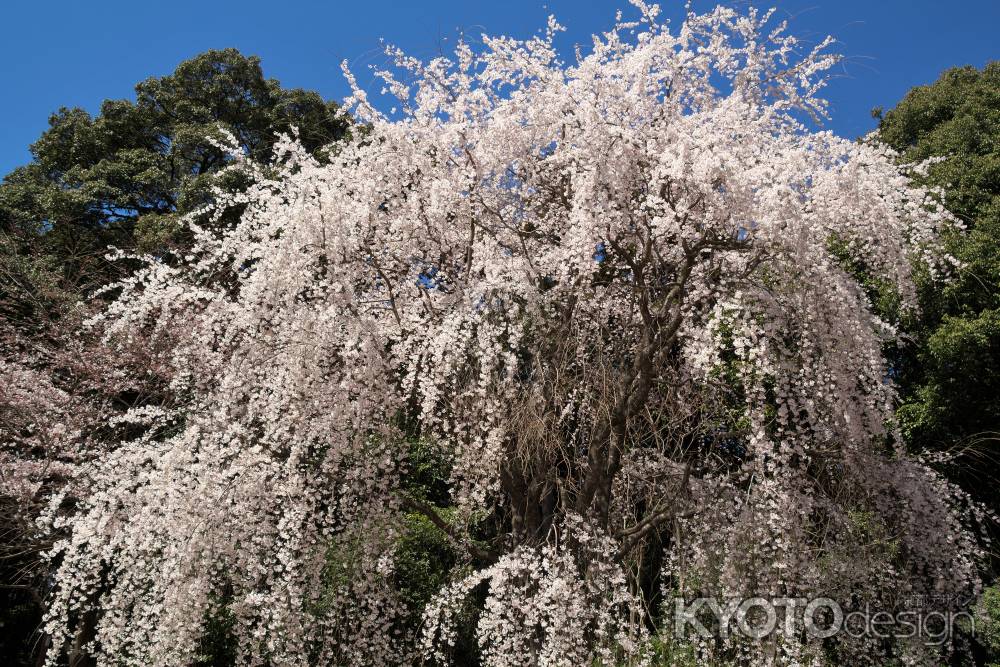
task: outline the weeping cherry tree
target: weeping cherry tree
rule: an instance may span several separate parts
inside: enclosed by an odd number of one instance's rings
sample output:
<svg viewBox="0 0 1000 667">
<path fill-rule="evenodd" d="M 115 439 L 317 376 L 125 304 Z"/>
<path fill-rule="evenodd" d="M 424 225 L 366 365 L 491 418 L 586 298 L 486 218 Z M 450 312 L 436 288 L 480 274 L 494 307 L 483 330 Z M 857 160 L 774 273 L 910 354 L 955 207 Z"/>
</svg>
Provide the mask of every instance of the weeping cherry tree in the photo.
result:
<svg viewBox="0 0 1000 667">
<path fill-rule="evenodd" d="M 978 552 L 960 494 L 902 450 L 891 418 L 895 395 L 881 347 L 894 336 L 855 277 L 859 268 L 885 281 L 905 309 L 914 302 L 911 272 L 917 264 L 946 278 L 951 261 L 934 250 L 938 231 L 954 222 L 931 192 L 912 188 L 888 149 L 818 131 L 829 40 L 807 49 L 764 13 L 720 8 L 673 25 L 636 0 L 637 20 L 618 22 L 567 65 L 553 46 L 558 23 L 525 41 L 489 36 L 425 63 L 390 48 L 391 68 L 377 73 L 398 107 L 380 112 L 344 67 L 354 92 L 344 105 L 366 128 L 321 165 L 291 137 L 278 143 L 283 160 L 278 169 L 237 161 L 256 184 L 243 194 L 223 195 L 214 216 L 241 206 L 238 223 L 193 228 L 196 246 L 176 265 L 148 259 L 96 322 L 112 346 L 165 337 L 174 403 L 131 410 L 136 433 L 89 471 L 93 493 L 64 522 L 69 534 L 52 552 L 60 566 L 48 618 L 52 664 L 68 651 L 90 652 L 103 664 L 189 665 L 211 623 L 226 625 L 240 665 L 450 663 L 459 634 L 470 631 L 487 665 L 641 664 L 674 596 L 823 596 L 846 601 L 854 594 L 889 606 L 901 594 L 976 592 Z M 450 580 L 426 606 L 420 628 L 407 627 L 393 579 L 394 555 L 405 512 L 426 516 L 461 555 Z M 948 648 L 810 636 L 781 629 L 766 642 L 733 635 L 695 642 L 699 654 L 755 662 L 811 663 L 827 656 L 915 656 Z M 420 439 L 450 463 L 448 512 L 406 490 L 412 440 Z"/>
</svg>

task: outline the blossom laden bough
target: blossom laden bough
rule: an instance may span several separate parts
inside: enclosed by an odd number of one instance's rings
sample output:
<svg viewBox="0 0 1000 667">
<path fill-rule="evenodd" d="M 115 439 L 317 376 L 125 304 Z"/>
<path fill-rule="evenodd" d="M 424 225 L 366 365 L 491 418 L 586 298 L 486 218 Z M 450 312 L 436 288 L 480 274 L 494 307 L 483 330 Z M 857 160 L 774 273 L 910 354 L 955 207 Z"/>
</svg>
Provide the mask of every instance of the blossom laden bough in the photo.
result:
<svg viewBox="0 0 1000 667">
<path fill-rule="evenodd" d="M 483 660 L 491 665 L 582 664 L 595 659 L 642 661 L 660 589 L 686 594 L 811 596 L 862 590 L 878 601 L 900 591 L 966 593 L 977 587 L 974 547 L 959 510 L 930 471 L 906 459 L 890 423 L 894 396 L 880 348 L 892 329 L 879 319 L 845 263 L 860 263 L 895 287 L 904 305 L 912 304 L 911 260 L 948 267 L 932 250 L 938 230 L 953 221 L 928 192 L 910 187 L 889 150 L 811 130 L 807 118 L 825 114 L 822 73 L 836 61 L 824 43 L 807 52 L 767 15 L 724 8 L 688 16 L 676 30 L 658 20 L 658 8 L 637 1 L 641 19 L 619 23 L 570 66 L 560 61 L 553 43 L 559 24 L 526 41 L 485 37 L 480 52 L 462 41 L 453 57 L 421 62 L 390 48 L 397 69 L 378 73 L 403 114 L 396 120 L 379 112 L 348 73 L 354 92 L 346 105 L 368 126 L 323 165 L 286 137 L 278 172 L 241 161 L 256 185 L 219 205 L 246 207 L 237 225 L 218 231 L 196 228 L 192 255 L 176 267 L 154 261 L 118 287 L 122 294 L 101 319 L 113 342 L 171 331 L 179 425 L 124 444 L 95 474 L 99 486 L 56 551 L 62 562 L 49 619 L 54 662 L 95 610 L 92 651 L 109 663 L 178 664 L 192 661 L 208 620 L 228 617 L 240 664 L 390 664 L 426 657 L 447 662 L 462 600 L 483 591 L 475 632 Z M 422 639 L 400 625 L 401 603 L 392 587 L 392 552 L 404 510 L 422 512 L 466 553 L 466 564 L 427 607 Z M 430 440 L 450 458 L 452 517 L 403 492 L 408 437 Z M 704 652 L 794 662 L 826 649 L 790 634 L 771 646 L 724 639 Z M 855 558 L 865 539 L 851 519 L 872 514 L 899 548 Z M 484 516 L 495 529 L 485 538 L 471 531 Z M 843 642 L 842 652 L 876 650 Z"/>
</svg>

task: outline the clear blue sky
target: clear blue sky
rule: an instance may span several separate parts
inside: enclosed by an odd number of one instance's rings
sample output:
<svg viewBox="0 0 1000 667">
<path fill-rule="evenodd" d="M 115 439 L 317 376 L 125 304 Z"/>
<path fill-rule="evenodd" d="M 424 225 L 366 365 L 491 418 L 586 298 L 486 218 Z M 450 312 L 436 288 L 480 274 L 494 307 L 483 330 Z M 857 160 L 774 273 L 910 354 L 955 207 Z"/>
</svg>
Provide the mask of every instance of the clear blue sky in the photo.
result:
<svg viewBox="0 0 1000 667">
<path fill-rule="evenodd" d="M 209 48 L 233 47 L 261 57 L 266 76 L 278 78 L 285 86 L 315 89 L 328 98 L 339 99 L 347 92 L 338 64 L 346 57 L 362 82 L 370 81 L 366 65 L 381 61 L 379 37 L 397 44 L 416 56 L 432 56 L 454 39 L 457 27 L 474 36 L 482 32 L 528 37 L 542 26 L 551 12 L 569 29 L 562 37 L 563 44 L 588 43 L 588 35 L 611 26 L 616 7 L 627 6 L 626 0 L 418 0 L 305 1 L 161 0 L 5 0 L 0 29 L 0 82 L 7 101 L 0 112 L 0 175 L 31 159 L 26 147 L 45 129 L 49 114 L 61 106 L 79 106 L 96 113 L 103 98 L 131 97 L 134 84 L 148 76 L 169 74 L 179 62 Z M 944 68 L 968 63 L 979 67 L 1000 56 L 1000 0 L 773 0 L 758 3 L 762 7 L 776 6 L 798 36 L 816 41 L 829 33 L 839 40 L 838 50 L 847 57 L 826 93 L 832 104 L 832 130 L 853 138 L 873 128 L 869 110 L 876 105 L 892 107 L 911 86 L 932 82 Z M 676 14 L 683 1 L 669 0 L 660 3 L 668 14 Z M 712 0 L 695 0 L 695 8 L 706 9 L 715 4 Z"/>
</svg>

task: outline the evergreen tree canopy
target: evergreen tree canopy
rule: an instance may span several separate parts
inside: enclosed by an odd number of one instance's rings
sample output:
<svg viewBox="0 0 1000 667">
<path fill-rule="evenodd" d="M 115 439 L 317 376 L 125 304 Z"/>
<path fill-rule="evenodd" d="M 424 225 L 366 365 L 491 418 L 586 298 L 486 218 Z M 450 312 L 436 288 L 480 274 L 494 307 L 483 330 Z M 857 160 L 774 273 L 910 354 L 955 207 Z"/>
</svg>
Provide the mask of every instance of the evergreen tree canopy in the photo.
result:
<svg viewBox="0 0 1000 667">
<path fill-rule="evenodd" d="M 1 288 L 0 307 L 9 314 L 28 312 L 60 295 L 71 296 L 103 284 L 111 277 L 104 256 L 108 245 L 157 253 L 187 244 L 178 218 L 210 202 L 212 187 L 240 188 L 235 176 L 221 183 L 217 174 L 230 158 L 216 145 L 223 128 L 236 137 L 247 156 L 268 163 L 276 135 L 297 129 L 302 145 L 314 152 L 346 135 L 348 122 L 337 114 L 337 105 L 308 90 L 282 88 L 278 80 L 265 78 L 257 56 L 245 56 L 235 49 L 211 50 L 180 64 L 172 75 L 147 79 L 136 86 L 136 99 L 105 100 L 96 118 L 79 108 L 62 108 L 50 117 L 49 127 L 31 147 L 34 161 L 9 173 L 0 187 L 0 266 L 10 287 Z"/>
<path fill-rule="evenodd" d="M 976 476 L 980 490 L 992 496 L 997 462 L 995 455 L 1000 424 L 1000 271 L 1000 62 L 991 62 L 981 71 L 969 66 L 948 70 L 935 84 L 913 88 L 897 106 L 880 118 L 879 138 L 901 152 L 903 160 L 912 162 L 935 159 L 923 176 L 916 177 L 925 185 L 941 188 L 946 206 L 967 225 L 967 233 L 946 236 L 947 249 L 963 264 L 952 280 L 942 286 L 926 277 L 921 284 L 922 319 L 908 325 L 917 342 L 898 364 L 904 402 L 899 414 L 910 443 L 917 448 L 947 449 L 959 454 L 963 474 Z"/>
</svg>

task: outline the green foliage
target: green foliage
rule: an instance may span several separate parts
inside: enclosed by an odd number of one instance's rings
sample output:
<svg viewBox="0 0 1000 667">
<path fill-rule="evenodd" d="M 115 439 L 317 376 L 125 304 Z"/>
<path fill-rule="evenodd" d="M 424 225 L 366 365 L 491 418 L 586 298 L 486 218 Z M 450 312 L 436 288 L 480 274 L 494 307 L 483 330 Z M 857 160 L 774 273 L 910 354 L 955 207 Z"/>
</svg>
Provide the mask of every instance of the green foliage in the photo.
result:
<svg viewBox="0 0 1000 667">
<path fill-rule="evenodd" d="M 984 427 L 995 431 L 1000 423 L 1000 403 L 997 399 L 997 378 L 1000 373 L 1000 310 L 989 309 L 964 316 L 945 315 L 927 336 L 921 359 L 931 376 L 900 409 L 899 413 L 907 435 L 911 441 L 931 440 L 946 443 L 951 438 L 959 440 L 970 436 L 967 422 L 962 417 L 971 418 Z M 962 415 L 954 414 L 959 409 Z"/>
<path fill-rule="evenodd" d="M 878 129 L 880 139 L 900 151 L 907 162 L 914 162 L 933 157 L 948 157 L 944 161 L 931 167 L 927 182 L 946 188 L 946 204 L 955 214 L 974 224 L 986 210 L 996 203 L 1000 185 L 1000 62 L 991 62 L 981 72 L 970 66 L 948 70 L 932 85 L 915 87 L 896 107 L 885 114 Z"/>
<path fill-rule="evenodd" d="M 946 206 L 967 225 L 967 233 L 947 233 L 945 246 L 963 265 L 946 285 L 923 274 L 919 283 L 921 314 L 918 319 L 903 322 L 905 332 L 914 339 L 914 345 L 896 351 L 892 369 L 901 387 L 903 404 L 898 414 L 908 443 L 915 449 L 959 452 L 952 475 L 976 496 L 997 506 L 996 474 L 1000 429 L 1000 214 L 1000 62 L 990 63 L 981 71 L 969 66 L 946 71 L 935 84 L 913 88 L 896 107 L 880 116 L 879 138 L 899 151 L 904 162 L 942 158 L 928 168 L 926 176 L 915 176 L 921 183 L 941 189 Z"/>
<path fill-rule="evenodd" d="M 1000 667 L 1000 586 L 992 586 L 984 591 L 978 606 L 976 634 L 977 640 L 988 652 L 990 662 L 988 667 Z"/>
<path fill-rule="evenodd" d="M 404 478 L 404 487 L 412 496 L 440 507 L 445 507 L 450 503 L 449 478 L 452 464 L 443 451 L 426 439 L 413 438 L 408 441 L 407 469 Z"/>
<path fill-rule="evenodd" d="M 8 315 L 28 316 L 41 305 L 52 305 L 46 294 L 60 289 L 69 298 L 103 284 L 114 276 L 114 269 L 103 259 L 108 245 L 160 254 L 181 249 L 188 243 L 178 219 L 210 201 L 215 184 L 229 190 L 244 187 L 237 175 L 217 176 L 229 159 L 213 142 L 221 137 L 221 127 L 234 135 L 247 155 L 264 162 L 270 160 L 276 135 L 298 129 L 300 139 L 308 149 L 323 155 L 327 145 L 341 138 L 349 131 L 345 120 L 336 115 L 337 105 L 310 91 L 283 89 L 277 80 L 264 78 L 259 59 L 229 49 L 207 52 L 180 64 L 172 75 L 144 80 L 136 86 L 136 100 L 106 100 L 95 118 L 80 108 L 62 108 L 49 118 L 49 127 L 31 147 L 33 162 L 9 173 L 0 187 L 0 275 L 6 275 L 0 294 L 0 305 Z"/>
<path fill-rule="evenodd" d="M 397 591 L 408 612 L 406 623 L 408 630 L 418 631 L 422 624 L 422 614 L 429 601 L 450 582 L 469 574 L 471 565 L 443 531 L 426 516 L 418 512 L 405 512 L 403 516 L 398 540 L 396 544 L 394 582 Z M 455 512 L 451 502 L 448 482 L 451 472 L 451 459 L 432 441 L 417 437 L 407 439 L 408 450 L 407 463 L 402 482 L 406 494 L 427 504 L 447 524 L 455 523 Z M 453 664 L 479 664 L 479 651 L 474 632 L 481 603 L 480 595 L 472 595 L 465 603 L 460 613 L 459 633 L 451 653 Z M 478 533 L 489 532 L 489 526 L 477 524 L 470 527 L 472 538 L 481 537 Z"/>
<path fill-rule="evenodd" d="M 236 663 L 236 645 L 233 633 L 235 618 L 224 603 L 225 599 L 220 597 L 206 615 L 207 616 L 206 629 L 201 641 L 201 650 L 196 659 L 196 664 L 200 667 L 227 667 Z"/>
<path fill-rule="evenodd" d="M 443 588 L 454 576 L 453 570 L 459 565 L 458 555 L 446 534 L 427 517 L 417 512 L 406 512 L 403 516 L 401 531 L 396 550 L 395 584 L 409 612 L 410 620 L 409 627 L 419 627 L 422 611 L 434 594 Z M 407 467 L 404 474 L 403 486 L 407 494 L 426 503 L 447 523 L 453 522 L 454 509 L 449 506 L 448 480 L 451 470 L 450 460 L 429 440 L 410 437 L 407 442 L 408 448 Z"/>
<path fill-rule="evenodd" d="M 678 642 L 666 636 L 655 636 L 650 642 L 650 664 L 656 667 L 696 667 L 700 664 L 694 649 L 690 644 Z"/>
<path fill-rule="evenodd" d="M 418 627 L 423 609 L 433 596 L 451 580 L 453 568 L 457 565 L 456 553 L 446 536 L 424 516 L 416 513 L 407 513 L 404 517 L 403 529 L 397 545 L 395 579 L 401 598 L 409 611 L 412 621 L 409 627 Z M 442 516 L 447 519 L 449 514 L 442 512 Z"/>
</svg>

